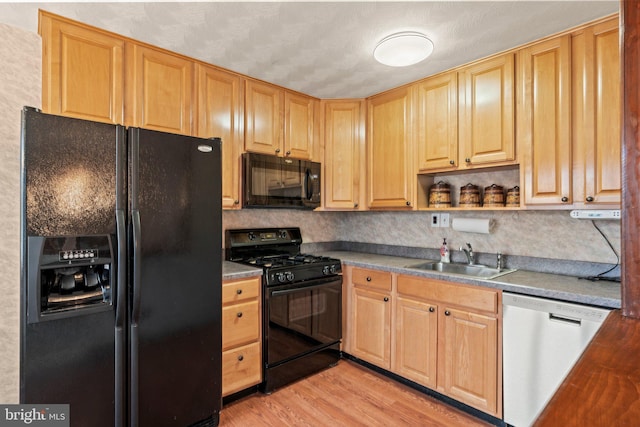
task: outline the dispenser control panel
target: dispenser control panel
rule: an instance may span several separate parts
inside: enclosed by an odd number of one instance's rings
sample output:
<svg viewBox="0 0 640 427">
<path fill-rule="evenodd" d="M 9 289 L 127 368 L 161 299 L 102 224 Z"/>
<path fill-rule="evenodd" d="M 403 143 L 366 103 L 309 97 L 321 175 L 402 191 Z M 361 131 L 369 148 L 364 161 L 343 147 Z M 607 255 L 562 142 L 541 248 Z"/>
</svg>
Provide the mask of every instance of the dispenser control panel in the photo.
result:
<svg viewBox="0 0 640 427">
<path fill-rule="evenodd" d="M 98 249 L 84 249 L 80 250 L 59 251 L 59 260 L 64 262 L 65 261 L 82 260 L 93 259 L 98 257 Z"/>
</svg>

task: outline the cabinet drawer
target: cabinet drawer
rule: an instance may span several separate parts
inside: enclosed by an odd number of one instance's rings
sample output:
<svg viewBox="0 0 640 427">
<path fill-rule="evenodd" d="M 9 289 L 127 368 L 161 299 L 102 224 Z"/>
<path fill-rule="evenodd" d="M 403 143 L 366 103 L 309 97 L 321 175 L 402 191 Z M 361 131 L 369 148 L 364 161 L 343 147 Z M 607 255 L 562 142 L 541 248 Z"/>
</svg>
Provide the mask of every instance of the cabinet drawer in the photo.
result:
<svg viewBox="0 0 640 427">
<path fill-rule="evenodd" d="M 259 297 L 261 279 L 258 277 L 254 278 L 237 280 L 235 281 L 223 282 L 222 289 L 222 304 L 234 303 L 234 302 Z"/>
<path fill-rule="evenodd" d="M 382 290 L 391 291 L 392 283 L 392 277 L 390 272 L 357 268 L 353 268 L 352 273 L 352 282 L 357 286 L 365 286 Z"/>
<path fill-rule="evenodd" d="M 258 339 L 260 335 L 259 308 L 259 304 L 257 300 L 226 306 L 222 310 L 222 347 L 224 351 L 231 347 L 247 343 Z"/>
<path fill-rule="evenodd" d="M 495 314 L 498 312 L 498 295 L 499 291 L 485 288 L 468 286 L 450 283 L 433 279 L 429 279 L 412 276 L 398 275 L 398 294 L 419 298 L 430 301 L 437 301 Z"/>
<path fill-rule="evenodd" d="M 222 359 L 222 395 L 225 396 L 262 382 L 261 367 L 261 359 L 260 342 L 250 344 L 223 352 Z"/>
</svg>

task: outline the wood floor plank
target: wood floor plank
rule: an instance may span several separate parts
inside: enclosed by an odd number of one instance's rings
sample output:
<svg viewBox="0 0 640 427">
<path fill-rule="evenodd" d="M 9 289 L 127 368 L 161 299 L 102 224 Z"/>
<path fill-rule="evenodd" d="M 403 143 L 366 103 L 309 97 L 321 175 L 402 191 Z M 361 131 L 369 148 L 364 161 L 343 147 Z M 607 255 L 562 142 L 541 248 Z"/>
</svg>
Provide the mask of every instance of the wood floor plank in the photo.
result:
<svg viewBox="0 0 640 427">
<path fill-rule="evenodd" d="M 338 365 L 276 391 L 269 395 L 257 393 L 224 406 L 221 413 L 220 426 L 225 427 L 289 427 L 315 427 L 336 426 L 361 427 L 420 426 L 447 427 L 470 427 L 491 425 L 448 405 L 370 370 L 351 361 L 341 360 Z"/>
</svg>

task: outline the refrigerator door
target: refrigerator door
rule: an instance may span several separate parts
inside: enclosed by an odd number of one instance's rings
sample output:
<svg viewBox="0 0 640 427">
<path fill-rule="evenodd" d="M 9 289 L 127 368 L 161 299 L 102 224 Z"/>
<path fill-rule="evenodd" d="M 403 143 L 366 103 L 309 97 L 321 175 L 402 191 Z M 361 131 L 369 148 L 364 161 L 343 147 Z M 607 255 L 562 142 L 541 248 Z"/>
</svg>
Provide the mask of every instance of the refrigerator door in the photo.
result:
<svg viewBox="0 0 640 427">
<path fill-rule="evenodd" d="M 207 140 L 134 128 L 129 128 L 129 140 L 131 213 L 132 279 L 130 318 L 131 398 L 130 406 L 131 426 L 185 426 L 194 424 L 217 425 L 221 403 L 221 168 L 221 145 L 219 139 Z"/>
<path fill-rule="evenodd" d="M 22 250 L 20 399 L 21 403 L 56 404 L 70 404 L 71 426 L 114 426 L 114 386 L 114 327 L 113 282 L 109 276 L 114 270 L 112 248 L 115 234 L 116 144 L 124 141 L 125 132 L 122 127 L 45 114 L 31 108 L 24 108 L 22 123 Z M 89 301 L 86 297 L 99 290 L 98 283 L 110 289 L 104 300 L 99 297 L 93 301 L 75 305 L 74 298 Z M 70 288 L 61 289 L 59 278 L 69 278 Z M 70 253 L 78 255 L 74 260 L 67 259 Z M 55 286 L 57 293 L 48 293 Z M 100 268 L 101 278 L 95 273 Z M 88 293 L 89 286 L 96 290 Z"/>
</svg>

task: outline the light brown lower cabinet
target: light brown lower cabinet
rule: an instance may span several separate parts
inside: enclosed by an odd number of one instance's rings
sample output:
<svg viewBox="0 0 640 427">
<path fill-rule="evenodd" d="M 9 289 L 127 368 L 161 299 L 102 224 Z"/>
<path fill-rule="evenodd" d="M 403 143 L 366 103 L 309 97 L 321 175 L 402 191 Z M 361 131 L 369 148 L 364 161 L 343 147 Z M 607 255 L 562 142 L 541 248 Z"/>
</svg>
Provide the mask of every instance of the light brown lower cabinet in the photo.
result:
<svg viewBox="0 0 640 427">
<path fill-rule="evenodd" d="M 501 294 L 499 290 L 438 280 L 348 266 L 345 273 L 350 295 L 347 310 L 349 311 L 345 351 L 357 357 L 496 417 L 502 417 L 501 380 Z M 380 277 L 386 278 L 381 287 Z"/>
<path fill-rule="evenodd" d="M 260 320 L 261 306 L 260 297 L 261 281 L 260 277 L 244 279 L 223 281 L 222 298 L 222 395 L 226 396 L 258 384 L 262 381 L 261 325 Z"/>
</svg>

